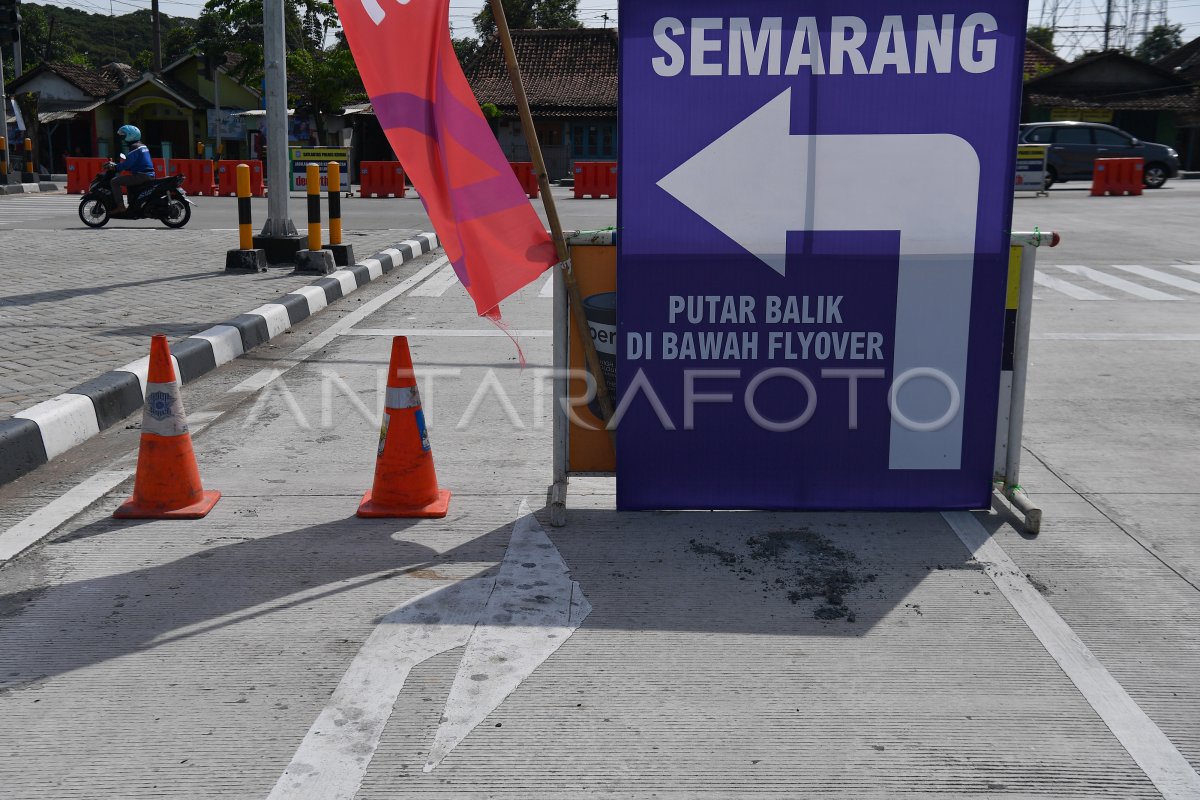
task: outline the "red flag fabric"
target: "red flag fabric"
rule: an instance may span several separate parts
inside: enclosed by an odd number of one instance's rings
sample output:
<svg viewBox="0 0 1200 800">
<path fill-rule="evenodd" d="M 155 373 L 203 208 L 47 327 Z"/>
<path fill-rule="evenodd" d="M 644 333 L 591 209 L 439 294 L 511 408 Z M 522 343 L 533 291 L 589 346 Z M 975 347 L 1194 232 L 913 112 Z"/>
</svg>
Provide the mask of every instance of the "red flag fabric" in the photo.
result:
<svg viewBox="0 0 1200 800">
<path fill-rule="evenodd" d="M 557 261 L 555 247 L 504 156 L 461 69 L 450 39 L 449 0 L 335 0 L 342 26 L 376 114 L 395 153 L 421 196 L 439 239 L 460 280 L 473 299 L 480 314 L 497 317 L 499 302 L 534 280 Z"/>
</svg>

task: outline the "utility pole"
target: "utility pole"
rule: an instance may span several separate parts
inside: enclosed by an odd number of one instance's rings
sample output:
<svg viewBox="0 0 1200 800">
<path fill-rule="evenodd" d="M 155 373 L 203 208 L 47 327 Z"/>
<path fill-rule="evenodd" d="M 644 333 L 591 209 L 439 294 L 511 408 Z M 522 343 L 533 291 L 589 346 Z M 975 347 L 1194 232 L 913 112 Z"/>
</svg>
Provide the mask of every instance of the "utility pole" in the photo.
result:
<svg viewBox="0 0 1200 800">
<path fill-rule="evenodd" d="M 152 60 L 152 71 L 156 73 L 160 73 L 162 69 L 162 57 L 159 4 L 159 0 L 152 0 L 151 4 L 153 35 Z"/>
<path fill-rule="evenodd" d="M 19 6 L 17 0 L 0 0 L 0 45 L 6 44 L 10 42 L 14 43 L 14 52 L 18 52 L 16 43 L 20 36 L 20 20 Z M 2 47 L 0 47 L 0 120 L 7 120 L 8 100 L 5 93 L 5 79 Z M 0 184 L 8 184 L 10 180 L 11 161 L 9 157 L 7 138 L 5 138 L 5 151 L 3 155 L 3 163 L 5 167 L 5 174 L 0 175 Z M 7 137 L 8 131 L 6 122 L 0 122 L 0 136 Z"/>
<path fill-rule="evenodd" d="M 1106 5 L 1106 10 L 1104 32 L 1104 42 L 1103 49 L 1106 53 L 1110 47 L 1110 37 L 1112 21 L 1113 5 L 1113 0 L 1107 0 Z"/>
<path fill-rule="evenodd" d="M 266 127 L 268 196 L 268 218 L 260 235 L 254 238 L 254 247 L 266 250 L 268 261 L 274 263 L 294 263 L 296 253 L 304 246 L 288 213 L 289 185 L 288 167 L 287 90 L 284 8 L 283 0 L 263 0 L 264 28 L 264 63 Z"/>
</svg>

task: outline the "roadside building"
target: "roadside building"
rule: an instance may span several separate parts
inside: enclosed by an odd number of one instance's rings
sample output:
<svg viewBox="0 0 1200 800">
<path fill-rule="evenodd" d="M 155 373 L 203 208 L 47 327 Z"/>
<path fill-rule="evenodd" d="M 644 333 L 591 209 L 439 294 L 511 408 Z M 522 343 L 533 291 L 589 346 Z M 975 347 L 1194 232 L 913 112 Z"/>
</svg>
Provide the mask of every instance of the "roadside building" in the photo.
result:
<svg viewBox="0 0 1200 800">
<path fill-rule="evenodd" d="M 156 155 L 163 144 L 169 144 L 173 158 L 195 157 L 197 141 L 208 146 L 208 157 L 245 158 L 249 147 L 240 112 L 260 107 L 261 93 L 240 83 L 229 73 L 235 63 L 229 62 L 211 72 L 205 69 L 204 59 L 197 55 L 187 55 L 163 68 L 161 73 L 144 73 L 107 98 L 115 119 L 138 126 Z M 220 102 L 221 134 L 218 146 L 216 101 Z M 100 135 L 115 138 L 115 127 L 110 131 L 100 131 Z"/>
<path fill-rule="evenodd" d="M 1200 86 L 1200 38 L 1196 38 L 1173 51 L 1155 63 L 1156 66 Z M 1176 147 L 1184 158 L 1184 168 L 1190 170 L 1200 170 L 1200 111 L 1194 109 L 1181 115 Z"/>
<path fill-rule="evenodd" d="M 30 92 L 38 94 L 39 143 L 36 149 L 43 166 L 54 172 L 65 172 L 65 159 L 67 155 L 108 157 L 112 155 L 111 138 L 106 142 L 103 137 L 112 130 L 112 111 L 106 104 L 107 98 L 138 77 L 138 72 L 127 64 L 113 63 L 97 68 L 57 62 L 45 62 L 7 84 L 6 93 L 11 98 L 14 94 Z M 12 109 L 7 108 L 8 125 L 14 126 L 16 122 Z"/>
<path fill-rule="evenodd" d="M 154 157 L 162 157 L 165 143 L 174 158 L 194 157 L 196 142 L 213 143 L 216 137 L 216 91 L 213 77 L 205 70 L 203 58 L 189 54 L 168 65 L 159 73 L 139 73 L 129 65 L 113 63 L 97 68 L 54 62 L 45 62 L 6 85 L 8 95 L 27 92 L 38 93 L 39 142 L 36 149 L 41 165 L 56 173 L 64 172 L 67 155 L 112 158 L 122 149 L 115 131 L 125 123 L 140 127 Z M 246 158 L 249 148 L 247 133 L 238 112 L 261 107 L 261 93 L 238 82 L 230 73 L 234 62 L 218 70 L 224 153 L 229 158 Z M 10 125 L 16 122 L 11 109 L 7 110 Z"/>
<path fill-rule="evenodd" d="M 1092 55 L 1058 67 L 1026 81 L 1024 88 L 1023 122 L 1073 120 L 1108 123 L 1141 139 L 1171 145 L 1178 151 L 1185 169 L 1195 168 L 1200 159 L 1196 130 L 1200 120 L 1200 85 L 1158 64 L 1148 64 L 1116 50 Z"/>
<path fill-rule="evenodd" d="M 580 28 L 551 30 L 514 30 L 513 42 L 538 136 L 551 180 L 571 176 L 575 161 L 616 160 L 618 143 L 617 111 L 618 73 L 617 30 Z M 494 37 L 485 42 L 465 71 L 479 104 L 495 106 L 500 114 L 491 121 L 502 149 L 510 161 L 530 161 L 509 76 L 499 41 Z"/>
</svg>

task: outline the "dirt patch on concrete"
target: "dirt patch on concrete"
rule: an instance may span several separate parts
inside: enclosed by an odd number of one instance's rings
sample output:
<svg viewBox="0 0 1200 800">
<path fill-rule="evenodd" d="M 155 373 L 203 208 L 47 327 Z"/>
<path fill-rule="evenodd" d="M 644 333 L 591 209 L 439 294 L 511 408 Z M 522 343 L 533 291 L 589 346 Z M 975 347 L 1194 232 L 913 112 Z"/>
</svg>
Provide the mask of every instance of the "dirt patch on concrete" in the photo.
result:
<svg viewBox="0 0 1200 800">
<path fill-rule="evenodd" d="M 847 597 L 862 585 L 876 581 L 876 575 L 865 570 L 858 556 L 834 544 L 831 540 L 808 528 L 781 530 L 748 537 L 741 553 L 695 540 L 690 541 L 690 549 L 698 555 L 714 558 L 737 573 L 761 576 L 768 591 L 782 592 L 792 604 L 809 604 L 816 619 L 827 621 L 843 619 L 849 622 L 856 622 L 855 612 L 847 603 Z"/>
</svg>

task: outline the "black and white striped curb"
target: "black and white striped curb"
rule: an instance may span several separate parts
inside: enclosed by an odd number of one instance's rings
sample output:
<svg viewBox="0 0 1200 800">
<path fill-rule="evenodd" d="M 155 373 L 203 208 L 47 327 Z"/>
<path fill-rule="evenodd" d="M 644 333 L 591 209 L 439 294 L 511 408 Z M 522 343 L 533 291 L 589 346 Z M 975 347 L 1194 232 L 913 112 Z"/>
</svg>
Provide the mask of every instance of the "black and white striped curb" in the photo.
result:
<svg viewBox="0 0 1200 800">
<path fill-rule="evenodd" d="M 39 183 L 7 184 L 9 185 L 0 184 L 0 195 L 10 194 L 40 193 L 38 192 L 56 192 L 60 190 L 58 184 L 47 182 L 41 182 Z"/>
<path fill-rule="evenodd" d="M 170 347 L 178 376 L 183 384 L 192 381 L 264 343 L 373 280 L 438 247 L 437 235 L 425 232 L 347 268 L 343 268 L 253 310 L 188 337 Z M 149 355 L 77 386 L 56 397 L 14 414 L 12 419 L 0 420 L 0 485 L 15 480 L 92 437 L 143 407 L 149 360 Z"/>
</svg>

